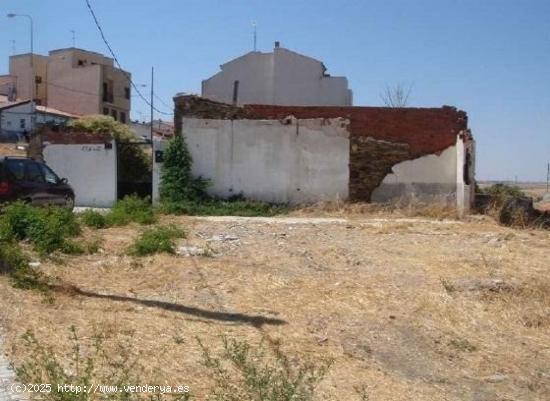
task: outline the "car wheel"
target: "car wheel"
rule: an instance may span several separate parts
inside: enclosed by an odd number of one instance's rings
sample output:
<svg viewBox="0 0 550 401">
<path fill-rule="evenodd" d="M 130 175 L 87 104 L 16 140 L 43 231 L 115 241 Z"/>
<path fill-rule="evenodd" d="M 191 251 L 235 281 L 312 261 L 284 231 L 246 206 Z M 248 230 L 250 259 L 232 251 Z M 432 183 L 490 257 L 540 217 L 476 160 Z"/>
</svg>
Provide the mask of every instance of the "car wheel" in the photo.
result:
<svg viewBox="0 0 550 401">
<path fill-rule="evenodd" d="M 65 208 L 69 209 L 71 211 L 74 209 L 75 203 L 74 197 L 67 195 L 65 198 Z"/>
</svg>

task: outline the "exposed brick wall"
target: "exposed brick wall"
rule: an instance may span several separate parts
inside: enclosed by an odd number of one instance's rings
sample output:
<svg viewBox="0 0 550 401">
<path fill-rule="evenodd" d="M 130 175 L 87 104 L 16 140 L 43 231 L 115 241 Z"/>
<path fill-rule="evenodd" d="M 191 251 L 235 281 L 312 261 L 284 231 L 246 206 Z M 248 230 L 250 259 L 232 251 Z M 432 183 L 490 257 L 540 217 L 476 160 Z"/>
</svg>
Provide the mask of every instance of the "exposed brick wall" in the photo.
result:
<svg viewBox="0 0 550 401">
<path fill-rule="evenodd" d="M 455 144 L 457 135 L 467 128 L 467 114 L 452 107 L 432 108 L 398 108 L 376 107 L 306 107 L 255 105 L 248 105 L 244 106 L 249 118 L 281 119 L 291 114 L 299 119 L 308 118 L 330 118 L 343 117 L 350 120 L 350 130 L 351 136 L 371 137 L 375 139 L 409 144 L 410 154 L 413 158 L 432 153 L 438 153 Z"/>
<path fill-rule="evenodd" d="M 438 154 L 456 143 L 457 134 L 467 130 L 467 114 L 452 107 L 446 106 L 439 108 L 411 108 L 300 106 L 248 105 L 239 107 L 211 101 L 195 96 L 175 97 L 176 110 L 175 115 L 176 130 L 181 127 L 182 116 L 201 118 L 222 119 L 272 119 L 281 120 L 291 115 L 298 119 L 327 118 L 345 118 L 349 120 L 350 142 L 350 198 L 354 200 L 364 200 L 369 201 L 374 190 L 392 170 L 395 164 L 430 154 Z"/>
</svg>

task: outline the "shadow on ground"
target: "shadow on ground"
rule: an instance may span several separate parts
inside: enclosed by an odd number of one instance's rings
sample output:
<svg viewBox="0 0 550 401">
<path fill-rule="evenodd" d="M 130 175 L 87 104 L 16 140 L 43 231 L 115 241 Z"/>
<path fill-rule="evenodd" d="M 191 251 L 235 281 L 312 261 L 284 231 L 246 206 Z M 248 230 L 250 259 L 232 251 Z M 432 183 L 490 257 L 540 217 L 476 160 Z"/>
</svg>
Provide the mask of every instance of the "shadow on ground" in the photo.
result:
<svg viewBox="0 0 550 401">
<path fill-rule="evenodd" d="M 62 292 L 69 295 L 77 295 L 92 298 L 107 299 L 122 302 L 128 302 L 141 305 L 189 315 L 206 319 L 228 322 L 247 324 L 257 327 L 265 325 L 283 325 L 287 323 L 286 321 L 279 319 L 255 315 L 250 315 L 239 313 L 224 312 L 207 310 L 168 302 L 127 297 L 126 296 L 107 294 L 100 294 L 84 290 L 72 285 L 52 285 L 51 289 L 58 292 Z"/>
</svg>

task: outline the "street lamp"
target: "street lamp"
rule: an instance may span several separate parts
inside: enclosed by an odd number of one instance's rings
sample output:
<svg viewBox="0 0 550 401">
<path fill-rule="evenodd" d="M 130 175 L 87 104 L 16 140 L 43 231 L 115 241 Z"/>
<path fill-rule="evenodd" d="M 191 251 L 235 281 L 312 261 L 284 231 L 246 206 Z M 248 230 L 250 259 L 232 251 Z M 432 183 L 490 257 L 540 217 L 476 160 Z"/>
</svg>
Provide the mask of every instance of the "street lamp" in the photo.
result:
<svg viewBox="0 0 550 401">
<path fill-rule="evenodd" d="M 34 27 L 33 20 L 31 16 L 27 14 L 22 14 L 8 13 L 7 16 L 9 18 L 23 17 L 28 19 L 30 23 L 30 87 L 31 113 L 31 133 L 34 128 L 35 104 L 34 100 L 35 96 L 35 85 L 34 62 Z"/>
</svg>

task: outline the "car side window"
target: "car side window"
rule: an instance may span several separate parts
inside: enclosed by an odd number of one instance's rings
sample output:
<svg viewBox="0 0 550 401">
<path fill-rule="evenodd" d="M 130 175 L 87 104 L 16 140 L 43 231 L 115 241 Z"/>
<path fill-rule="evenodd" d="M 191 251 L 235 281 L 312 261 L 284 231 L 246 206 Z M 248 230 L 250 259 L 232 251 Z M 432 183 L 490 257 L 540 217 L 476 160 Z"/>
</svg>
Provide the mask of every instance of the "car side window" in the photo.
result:
<svg viewBox="0 0 550 401">
<path fill-rule="evenodd" d="M 56 184 L 60 181 L 59 180 L 58 176 L 47 166 L 43 164 L 39 164 L 43 172 L 44 177 L 46 182 L 52 184 Z"/>
<path fill-rule="evenodd" d="M 26 170 L 26 180 L 32 182 L 43 183 L 44 181 L 44 176 L 41 169 L 40 168 L 39 164 L 32 162 L 31 163 L 27 163 Z"/>
<path fill-rule="evenodd" d="M 5 161 L 6 171 L 11 174 L 16 180 L 23 180 L 25 176 L 25 167 L 26 161 L 22 160 L 9 160 Z"/>
</svg>

